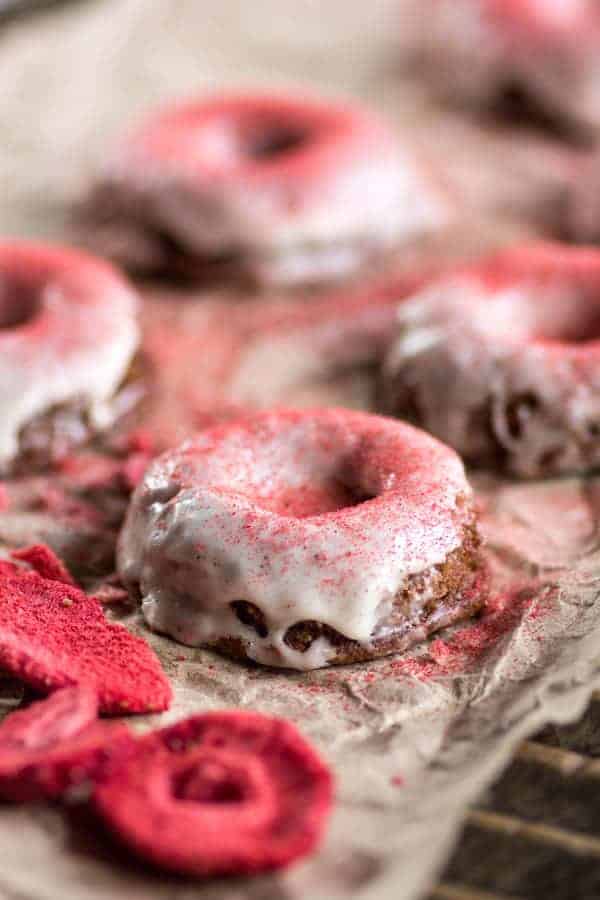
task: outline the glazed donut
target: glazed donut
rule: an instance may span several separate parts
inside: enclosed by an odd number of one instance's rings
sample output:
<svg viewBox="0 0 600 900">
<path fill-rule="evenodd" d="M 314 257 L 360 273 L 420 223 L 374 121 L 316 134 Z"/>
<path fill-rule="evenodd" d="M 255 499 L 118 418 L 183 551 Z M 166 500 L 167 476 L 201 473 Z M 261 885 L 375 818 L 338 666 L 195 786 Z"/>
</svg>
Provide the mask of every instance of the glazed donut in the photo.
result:
<svg viewBox="0 0 600 900">
<path fill-rule="evenodd" d="M 595 0 L 427 0 L 425 13 L 420 6 L 423 32 L 420 38 L 427 75 L 449 96 L 479 105 L 487 105 L 507 97 L 525 98 L 542 112 L 573 127 L 587 131 L 597 131 L 600 120 L 600 69 L 597 64 L 600 47 L 600 11 Z"/>
<path fill-rule="evenodd" d="M 400 650 L 446 624 L 472 613 L 482 599 L 475 587 L 479 545 L 472 496 L 460 459 L 448 448 L 411 426 L 368 414 L 341 409 L 323 409 L 267 411 L 208 430 L 154 461 L 134 494 L 119 541 L 118 566 L 122 580 L 142 598 L 142 611 L 150 627 L 191 646 L 206 645 L 268 665 L 305 669 L 370 658 Z"/>
<path fill-rule="evenodd" d="M 531 477 L 586 470 L 600 464 L 600 251 L 547 243 L 519 247 L 442 278 L 405 302 L 398 312 L 399 332 L 384 363 L 382 378 L 382 409 L 414 421 L 455 448 L 470 463 L 500 468 L 519 476 Z"/>
<path fill-rule="evenodd" d="M 40 455 L 43 442 L 50 455 L 60 446 L 63 452 L 68 444 L 81 442 L 85 437 L 111 424 L 115 416 L 111 403 L 127 372 L 139 340 L 135 295 L 111 267 L 89 256 L 61 247 L 22 242 L 0 243 L 0 467 L 4 469 L 13 464 L 18 456 Z"/>
<path fill-rule="evenodd" d="M 151 117 L 125 140 L 108 163 L 84 206 L 80 226 L 85 239 L 94 248 L 136 270 L 200 275 L 235 270 L 260 283 L 316 282 L 343 276 L 390 246 L 446 221 L 447 207 L 412 157 L 401 150 L 384 124 L 360 108 L 310 99 L 279 96 L 232 95 L 173 106 Z"/>
</svg>

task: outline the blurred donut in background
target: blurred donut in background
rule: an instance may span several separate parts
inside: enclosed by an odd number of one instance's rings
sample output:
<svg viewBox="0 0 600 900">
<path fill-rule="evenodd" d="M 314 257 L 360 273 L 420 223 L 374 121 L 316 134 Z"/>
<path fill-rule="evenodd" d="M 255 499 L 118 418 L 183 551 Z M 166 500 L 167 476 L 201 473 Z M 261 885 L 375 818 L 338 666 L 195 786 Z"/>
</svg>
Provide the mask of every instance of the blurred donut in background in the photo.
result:
<svg viewBox="0 0 600 900">
<path fill-rule="evenodd" d="M 420 161 L 398 143 L 388 126 L 362 107 L 297 96 L 236 94 L 176 104 L 154 114 L 124 138 L 108 161 L 79 213 L 79 229 L 85 242 L 99 252 L 136 271 L 201 278 L 239 274 L 259 285 L 291 285 L 326 282 L 348 276 L 388 251 L 446 223 L 450 213 L 444 197 Z"/>
<path fill-rule="evenodd" d="M 467 462 L 524 477 L 542 477 L 594 469 L 600 462 L 600 251 L 549 243 L 518 246 L 443 276 L 403 302 L 398 312 L 398 332 L 383 365 L 381 402 L 384 410 L 414 422 L 455 448 Z"/>
<path fill-rule="evenodd" d="M 140 339 L 137 321 L 137 296 L 116 271 L 106 263 L 65 247 L 22 241 L 0 242 L 0 471 L 46 467 L 110 426 L 139 398 L 139 391 L 130 381 L 131 369 Z"/>
</svg>

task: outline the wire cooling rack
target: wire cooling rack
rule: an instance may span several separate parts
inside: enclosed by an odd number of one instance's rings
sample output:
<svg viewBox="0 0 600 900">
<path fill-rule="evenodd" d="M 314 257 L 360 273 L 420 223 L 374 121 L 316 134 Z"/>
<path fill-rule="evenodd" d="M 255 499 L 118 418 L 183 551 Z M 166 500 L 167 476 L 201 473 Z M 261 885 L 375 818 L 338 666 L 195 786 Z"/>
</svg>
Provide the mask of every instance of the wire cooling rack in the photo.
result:
<svg viewBox="0 0 600 900">
<path fill-rule="evenodd" d="M 430 895 L 429 900 L 566 900 L 593 900 L 600 897 L 600 693 L 596 693 L 583 717 L 576 725 L 560 727 L 550 726 L 533 739 L 522 744 L 509 767 L 468 816 L 460 842 L 444 873 L 440 884 Z"/>
</svg>

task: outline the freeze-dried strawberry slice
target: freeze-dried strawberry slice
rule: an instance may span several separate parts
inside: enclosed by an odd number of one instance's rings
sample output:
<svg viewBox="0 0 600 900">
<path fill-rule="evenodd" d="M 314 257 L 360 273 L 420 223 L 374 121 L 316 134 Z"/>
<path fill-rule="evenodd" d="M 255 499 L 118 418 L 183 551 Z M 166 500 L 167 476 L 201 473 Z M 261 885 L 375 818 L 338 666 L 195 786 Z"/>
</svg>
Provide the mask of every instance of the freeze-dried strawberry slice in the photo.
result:
<svg viewBox="0 0 600 900">
<path fill-rule="evenodd" d="M 0 564 L 0 666 L 43 693 L 75 684 L 90 686 L 97 691 L 101 712 L 118 714 L 162 711 L 169 706 L 172 694 L 169 683 L 154 652 L 144 640 L 133 635 L 122 626 L 108 622 L 99 601 L 75 587 L 40 577 L 37 573 L 24 571 L 9 563 Z"/>
<path fill-rule="evenodd" d="M 40 543 L 17 550 L 11 553 L 12 558 L 25 562 L 41 576 L 46 579 L 60 582 L 71 585 L 75 585 L 75 582 L 65 565 L 48 545 Z"/>
<path fill-rule="evenodd" d="M 97 721 L 98 701 L 95 692 L 87 688 L 71 687 L 56 692 L 48 698 L 9 715 L 0 723 L 0 798 L 23 802 L 58 797 L 71 787 L 102 776 L 120 755 L 133 744 L 134 739 L 126 725 L 114 723 L 101 723 Z"/>
<path fill-rule="evenodd" d="M 250 873 L 281 867 L 313 850 L 321 838 L 332 802 L 332 775 L 315 751 L 289 722 L 254 713 L 234 711 L 200 714 L 152 734 L 138 743 L 132 756 L 116 766 L 94 792 L 94 806 L 118 837 L 139 856 L 166 870 L 199 876 Z"/>
</svg>

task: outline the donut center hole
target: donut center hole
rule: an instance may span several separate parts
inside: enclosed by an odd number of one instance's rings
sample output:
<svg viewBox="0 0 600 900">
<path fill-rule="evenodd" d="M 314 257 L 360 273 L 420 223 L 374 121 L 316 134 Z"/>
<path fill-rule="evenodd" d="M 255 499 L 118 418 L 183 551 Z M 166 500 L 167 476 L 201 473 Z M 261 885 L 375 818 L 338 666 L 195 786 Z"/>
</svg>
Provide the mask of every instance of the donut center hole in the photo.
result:
<svg viewBox="0 0 600 900">
<path fill-rule="evenodd" d="M 40 301 L 39 293 L 29 285 L 17 282 L 10 282 L 0 279 L 0 330 L 9 330 L 25 325 L 33 319 L 39 311 Z"/>
<path fill-rule="evenodd" d="M 241 129 L 238 135 L 239 149 L 243 156 L 254 161 L 268 161 L 296 151 L 304 145 L 308 136 L 306 131 L 296 126 L 280 122 L 273 122 L 256 127 Z"/>
<path fill-rule="evenodd" d="M 220 447 L 218 465 L 218 482 L 213 485 L 225 494 L 234 495 L 255 507 L 283 517 L 301 519 L 338 513 L 354 508 L 376 497 L 381 491 L 381 486 L 371 471 L 369 452 L 357 435 L 337 421 L 296 421 L 296 413 L 290 413 L 290 422 L 283 412 L 274 422 L 258 423 L 253 432 L 235 431 L 230 441 Z"/>
<path fill-rule="evenodd" d="M 337 511 L 356 506 L 372 498 L 356 491 L 335 478 L 319 482 L 290 487 L 284 487 L 271 497 L 261 497 L 257 499 L 261 506 L 279 515 L 297 518 L 307 518 Z"/>
<path fill-rule="evenodd" d="M 305 141 L 305 135 L 298 130 L 286 129 L 281 127 L 271 129 L 261 136 L 256 136 L 246 149 L 247 154 L 253 159 L 260 160 L 281 155 L 300 148 Z"/>
<path fill-rule="evenodd" d="M 178 773 L 173 780 L 172 787 L 174 797 L 179 800 L 207 804 L 216 804 L 220 805 L 239 804 L 245 801 L 247 794 L 246 787 L 241 780 L 239 772 L 232 771 L 231 768 L 215 759 L 208 759 L 195 762 Z"/>
</svg>

